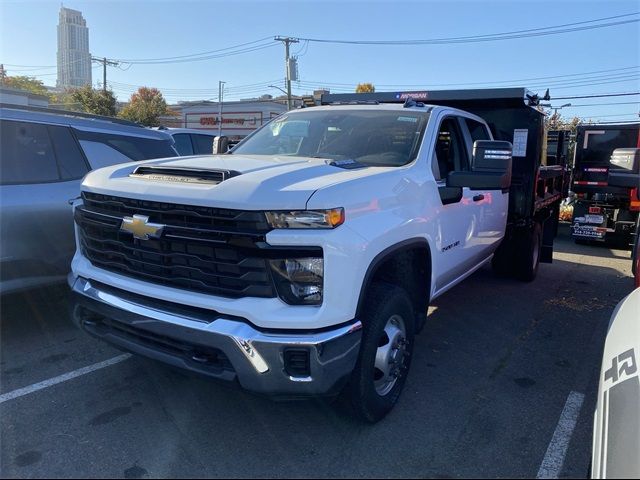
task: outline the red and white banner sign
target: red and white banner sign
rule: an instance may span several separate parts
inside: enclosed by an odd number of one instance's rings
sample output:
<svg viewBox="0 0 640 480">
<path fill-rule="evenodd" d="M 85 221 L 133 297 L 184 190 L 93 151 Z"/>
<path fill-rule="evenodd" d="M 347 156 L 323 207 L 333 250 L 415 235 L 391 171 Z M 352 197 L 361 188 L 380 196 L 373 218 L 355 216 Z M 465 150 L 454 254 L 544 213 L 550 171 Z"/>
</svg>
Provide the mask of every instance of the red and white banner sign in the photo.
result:
<svg viewBox="0 0 640 480">
<path fill-rule="evenodd" d="M 223 129 L 232 130 L 254 130 L 262 125 L 262 112 L 223 112 L 222 117 L 222 125 Z M 211 129 L 218 128 L 219 124 L 219 114 L 216 112 L 201 112 L 197 113 L 186 113 L 185 118 L 186 128 L 197 129 Z"/>
</svg>

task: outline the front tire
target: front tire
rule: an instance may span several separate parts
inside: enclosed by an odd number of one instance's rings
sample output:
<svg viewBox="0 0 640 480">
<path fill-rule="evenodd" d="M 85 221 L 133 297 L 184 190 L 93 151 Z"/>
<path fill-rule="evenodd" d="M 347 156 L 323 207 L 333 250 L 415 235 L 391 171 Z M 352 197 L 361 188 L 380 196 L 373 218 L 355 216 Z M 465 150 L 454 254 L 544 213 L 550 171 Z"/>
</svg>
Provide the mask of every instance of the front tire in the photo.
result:
<svg viewBox="0 0 640 480">
<path fill-rule="evenodd" d="M 382 419 L 396 404 L 403 389 L 410 366 L 413 349 L 415 328 L 413 307 L 409 296 L 403 289 L 387 283 L 374 283 L 367 292 L 366 305 L 361 320 L 363 324 L 363 333 L 358 361 L 346 390 L 351 404 L 356 414 L 365 421 L 373 423 Z"/>
</svg>

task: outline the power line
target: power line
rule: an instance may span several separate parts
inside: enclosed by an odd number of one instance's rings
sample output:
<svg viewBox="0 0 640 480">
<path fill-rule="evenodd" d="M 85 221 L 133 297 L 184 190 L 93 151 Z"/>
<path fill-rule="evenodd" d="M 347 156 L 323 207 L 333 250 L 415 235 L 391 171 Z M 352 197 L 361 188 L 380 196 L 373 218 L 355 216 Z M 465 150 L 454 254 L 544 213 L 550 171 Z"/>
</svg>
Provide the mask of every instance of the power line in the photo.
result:
<svg viewBox="0 0 640 480">
<path fill-rule="evenodd" d="M 147 62 L 152 62 L 170 60 L 181 59 L 191 57 L 196 57 L 208 55 L 221 52 L 230 50 L 266 41 L 267 40 L 271 40 L 273 37 L 269 36 L 257 40 L 236 45 L 219 49 L 213 50 L 192 54 L 183 55 L 179 56 L 165 57 L 154 58 L 140 59 L 118 59 L 122 62 L 128 63 Z"/>
<path fill-rule="evenodd" d="M 635 124 L 639 123 L 638 121 L 634 120 L 620 120 L 616 121 L 598 121 L 597 124 L 617 124 L 624 125 L 631 124 Z"/>
<path fill-rule="evenodd" d="M 161 59 L 149 61 L 134 61 L 117 59 L 120 62 L 133 65 L 144 65 L 165 64 L 184 63 L 209 60 L 213 59 L 222 58 L 248 53 L 274 47 L 279 45 L 274 41 L 261 45 L 233 50 L 222 53 L 203 56 L 169 60 L 170 59 Z"/>
<path fill-rule="evenodd" d="M 218 89 L 210 88 L 182 88 L 162 87 L 158 86 L 157 88 L 163 91 L 169 91 L 181 93 L 207 93 L 212 92 L 217 93 Z M 278 79 L 254 83 L 246 84 L 234 85 L 230 87 L 225 87 L 225 92 L 241 90 L 250 89 L 254 87 L 265 87 L 274 82 L 281 80 L 279 77 Z M 113 81 L 111 84 L 123 87 L 139 88 L 142 85 L 131 84 Z"/>
<path fill-rule="evenodd" d="M 354 45 L 386 45 L 395 46 L 441 44 L 470 43 L 493 41 L 538 36 L 552 35 L 599 28 L 639 22 L 640 19 L 635 19 L 623 20 L 595 25 L 586 25 L 593 23 L 640 15 L 639 12 L 625 14 L 553 26 L 491 34 L 469 36 L 463 37 L 455 37 L 413 40 L 343 40 L 329 39 L 307 38 L 300 37 L 301 40 L 318 43 L 349 44 Z"/>
<path fill-rule="evenodd" d="M 620 93 L 598 94 L 587 94 L 579 96 L 552 97 L 552 100 L 579 99 L 590 98 L 618 97 L 619 96 L 631 96 L 640 95 L 640 92 L 631 92 L 627 93 Z"/>
<path fill-rule="evenodd" d="M 616 83 L 620 83 L 633 82 L 637 84 L 638 76 L 631 76 L 627 78 L 621 78 L 614 80 L 610 80 L 598 82 L 589 81 L 579 82 L 567 84 L 551 85 L 554 90 L 561 90 L 577 88 L 582 87 L 588 87 L 600 85 L 607 85 Z M 528 88 L 533 90 L 546 88 L 550 86 L 546 84 L 541 84 L 534 86 L 529 86 Z"/>
<path fill-rule="evenodd" d="M 552 80 L 536 85 L 529 86 L 529 88 L 544 88 L 556 85 L 569 85 L 575 82 L 582 82 L 600 80 L 625 79 L 634 77 L 640 74 L 639 66 L 631 66 L 613 69 L 549 76 L 524 78 L 507 80 L 452 83 L 426 84 L 380 84 L 376 83 L 376 86 L 387 88 L 427 88 L 445 86 L 490 86 L 508 84 L 514 84 L 538 80 L 542 80 L 558 78 L 559 80 Z M 310 80 L 297 82 L 298 86 L 313 88 L 318 86 L 333 87 L 339 88 L 344 87 L 351 89 L 355 88 L 356 83 L 340 83 Z M 613 72 L 619 72 L 611 75 L 596 75 L 603 73 L 611 73 Z M 638 70 L 638 72 L 627 72 L 627 70 Z M 580 77 L 578 78 L 565 78 L 567 77 Z"/>
<path fill-rule="evenodd" d="M 640 116 L 638 112 L 632 112 L 634 113 L 617 114 L 597 115 L 593 115 L 593 118 L 603 118 L 618 117 L 633 116 L 638 117 L 639 122 L 640 120 Z M 589 115 L 584 115 L 583 113 L 583 116 L 591 116 Z"/>
<path fill-rule="evenodd" d="M 452 86 L 491 84 L 511 84 L 530 81 L 569 77 L 577 76 L 582 77 L 589 75 L 594 75 L 600 73 L 607 73 L 628 70 L 640 69 L 639 65 L 624 67 L 613 69 L 584 72 L 560 75 L 556 75 L 539 77 L 534 77 L 496 81 L 473 82 L 455 83 L 429 84 L 431 86 Z M 390 87 L 411 88 L 409 87 L 424 88 L 424 84 L 376 84 L 377 86 L 384 87 Z M 321 82 L 310 80 L 297 83 L 318 84 L 354 87 L 356 84 Z"/>
<path fill-rule="evenodd" d="M 639 105 L 640 107 L 640 102 L 611 102 L 609 103 L 599 103 L 577 104 L 573 104 L 565 108 L 591 107 L 589 106 L 602 106 L 623 105 Z"/>
<path fill-rule="evenodd" d="M 27 72 L 43 70 L 47 70 L 56 69 L 59 65 L 51 66 L 28 66 L 24 65 L 25 69 L 21 70 L 12 68 L 5 69 L 12 72 Z M 87 60 L 83 58 L 66 62 L 62 62 L 59 66 L 66 67 L 77 63 L 81 63 Z M 38 76 L 53 75 L 57 73 L 45 73 L 41 74 L 24 75 L 27 76 Z M 4 63 L 3 65 L 8 66 L 12 66 L 9 64 Z"/>
</svg>

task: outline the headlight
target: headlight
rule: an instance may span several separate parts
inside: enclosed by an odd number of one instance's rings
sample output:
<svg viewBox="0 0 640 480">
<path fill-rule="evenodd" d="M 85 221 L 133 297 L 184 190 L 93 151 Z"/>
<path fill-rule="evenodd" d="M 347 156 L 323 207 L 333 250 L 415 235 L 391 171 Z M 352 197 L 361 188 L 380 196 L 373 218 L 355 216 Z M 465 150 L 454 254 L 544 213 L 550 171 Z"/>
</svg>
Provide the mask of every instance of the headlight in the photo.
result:
<svg viewBox="0 0 640 480">
<path fill-rule="evenodd" d="M 278 293 L 282 300 L 291 305 L 321 305 L 323 297 L 323 258 L 298 258 L 294 259 L 286 259 L 270 260 L 271 267 L 274 274 L 274 279 Z"/>
<path fill-rule="evenodd" d="M 344 208 L 337 208 L 327 210 L 311 210 L 283 212 L 266 212 L 266 217 L 268 222 L 272 228 L 283 229 L 312 229 L 316 228 L 321 229 L 328 229 L 335 228 L 345 222 Z"/>
</svg>

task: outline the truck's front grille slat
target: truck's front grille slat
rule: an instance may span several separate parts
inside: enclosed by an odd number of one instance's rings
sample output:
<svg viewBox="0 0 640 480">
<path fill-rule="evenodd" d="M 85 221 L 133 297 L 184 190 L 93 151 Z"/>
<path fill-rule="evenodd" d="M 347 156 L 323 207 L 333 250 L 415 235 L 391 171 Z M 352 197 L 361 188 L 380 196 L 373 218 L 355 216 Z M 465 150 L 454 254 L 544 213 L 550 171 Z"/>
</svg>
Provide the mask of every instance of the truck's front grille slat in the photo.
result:
<svg viewBox="0 0 640 480">
<path fill-rule="evenodd" d="M 249 296 L 271 298 L 276 296 L 267 258 L 262 253 L 258 245 L 265 243 L 265 234 L 270 230 L 262 212 L 238 211 L 137 200 L 83 192 L 83 205 L 76 209 L 75 220 L 79 228 L 80 246 L 83 253 L 94 266 L 112 272 L 175 288 L 234 298 Z M 164 225 L 161 238 L 137 239 L 131 233 L 120 230 L 122 218 L 145 214 L 151 223 Z"/>
<path fill-rule="evenodd" d="M 170 203 L 124 198 L 87 192 L 83 192 L 82 196 L 84 205 L 87 210 L 112 215 L 129 216 L 135 214 L 140 214 L 155 218 L 160 216 L 165 224 L 177 227 L 182 226 L 197 228 L 203 226 L 231 232 L 266 233 L 270 230 L 263 212 L 251 211 L 244 211 L 185 205 L 179 205 Z"/>
</svg>

